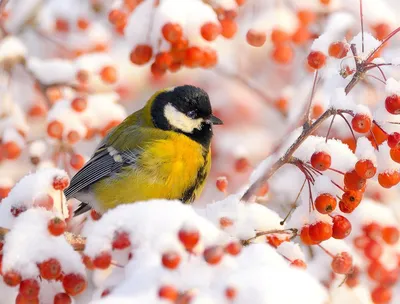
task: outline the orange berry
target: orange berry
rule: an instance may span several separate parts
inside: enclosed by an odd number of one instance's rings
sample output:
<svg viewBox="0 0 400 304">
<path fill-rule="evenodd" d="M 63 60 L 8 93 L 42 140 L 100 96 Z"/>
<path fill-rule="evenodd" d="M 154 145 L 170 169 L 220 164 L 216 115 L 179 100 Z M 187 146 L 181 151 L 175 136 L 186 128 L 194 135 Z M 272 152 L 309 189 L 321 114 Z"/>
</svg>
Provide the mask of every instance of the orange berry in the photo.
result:
<svg viewBox="0 0 400 304">
<path fill-rule="evenodd" d="M 221 31 L 221 35 L 226 38 L 229 39 L 233 38 L 237 31 L 237 24 L 234 20 L 228 19 L 222 19 L 221 21 L 220 19 Z"/>
<path fill-rule="evenodd" d="M 183 34 L 182 28 L 179 24 L 173 23 L 166 23 L 162 28 L 162 32 L 163 36 L 168 42 L 173 43 L 177 42 L 182 38 Z"/>
<path fill-rule="evenodd" d="M 67 139 L 68 143 L 72 145 L 73 144 L 77 143 L 81 138 L 78 132 L 73 130 L 71 131 L 67 134 Z"/>
<path fill-rule="evenodd" d="M 203 60 L 200 65 L 204 68 L 210 68 L 216 65 L 218 61 L 218 59 L 217 52 L 213 49 L 206 47 L 208 48 L 204 48 L 203 53 Z"/>
<path fill-rule="evenodd" d="M 325 65 L 326 61 L 326 57 L 322 52 L 318 51 L 314 51 L 310 52 L 307 58 L 308 62 L 308 63 L 311 67 L 315 69 L 319 69 L 323 67 Z"/>
<path fill-rule="evenodd" d="M 392 245 L 396 244 L 398 241 L 400 237 L 399 229 L 397 227 L 393 226 L 387 226 L 382 229 L 382 238 L 387 244 Z"/>
<path fill-rule="evenodd" d="M 71 105 L 72 109 L 76 111 L 77 112 L 83 112 L 87 107 L 87 102 L 86 98 L 81 97 L 77 97 L 72 100 Z"/>
<path fill-rule="evenodd" d="M 212 22 L 208 22 L 203 25 L 202 26 L 200 31 L 203 38 L 208 41 L 212 41 L 216 39 L 219 35 L 221 32 L 221 28 L 219 24 L 216 24 Z"/>
<path fill-rule="evenodd" d="M 15 287 L 15 286 L 19 285 L 22 279 L 20 274 L 17 272 L 12 270 L 4 273 L 3 274 L 3 280 L 5 284 L 11 287 Z"/>
<path fill-rule="evenodd" d="M 202 50 L 200 48 L 196 47 L 188 47 L 190 48 L 186 49 L 184 63 L 187 66 L 192 68 L 197 67 L 204 61 L 204 54 Z"/>
<path fill-rule="evenodd" d="M 333 223 L 332 230 L 333 232 L 332 237 L 336 239 L 343 239 L 347 237 L 351 232 L 352 228 L 350 221 L 346 218 L 340 215 L 337 215 L 333 217 Z"/>
<path fill-rule="evenodd" d="M 327 240 L 332 237 L 332 233 L 333 233 L 332 229 L 332 225 L 328 223 L 320 221 L 319 221 L 315 223 L 314 223 L 309 226 L 309 235 L 311 239 L 315 242 L 321 242 Z"/>
<path fill-rule="evenodd" d="M 69 31 L 69 22 L 65 19 L 61 18 L 57 18 L 55 21 L 55 29 L 56 31 L 65 33 Z"/>
<path fill-rule="evenodd" d="M 4 143 L 2 147 L 3 154 L 5 158 L 12 160 L 16 159 L 20 156 L 22 151 L 20 147 L 16 142 L 12 141 L 7 141 L 9 142 Z"/>
<path fill-rule="evenodd" d="M 394 132 L 388 135 L 387 143 L 390 148 L 394 148 L 400 146 L 399 144 L 400 142 L 400 133 L 396 132 Z"/>
<path fill-rule="evenodd" d="M 340 210 L 345 213 L 350 213 L 354 211 L 355 209 L 360 203 L 362 199 L 362 193 L 352 190 L 346 190 L 342 196 L 342 200 L 340 201 L 339 206 Z"/>
<path fill-rule="evenodd" d="M 159 66 L 154 62 L 151 66 L 150 70 L 152 74 L 155 77 L 159 77 L 157 78 L 164 76 L 166 72 L 166 69 L 164 69 Z"/>
<path fill-rule="evenodd" d="M 398 163 L 400 163 L 400 148 L 398 147 L 390 149 L 390 156 L 392 160 Z"/>
<path fill-rule="evenodd" d="M 181 259 L 180 255 L 177 253 L 173 251 L 171 251 L 164 253 L 162 256 L 162 263 L 165 268 L 170 269 L 175 269 L 179 266 Z"/>
<path fill-rule="evenodd" d="M 314 205 L 315 203 L 315 207 L 319 213 L 320 212 L 322 214 L 328 214 L 335 210 L 337 204 L 336 199 L 335 197 L 328 193 L 323 193 L 325 194 L 320 194 L 316 199 Z"/>
<path fill-rule="evenodd" d="M 372 27 L 375 37 L 379 40 L 383 40 L 390 34 L 391 30 L 390 26 L 386 23 L 380 23 Z"/>
<path fill-rule="evenodd" d="M 331 0 L 319 0 L 322 5 L 329 5 Z"/>
<path fill-rule="evenodd" d="M 271 35 L 271 40 L 275 45 L 283 43 L 289 41 L 290 37 L 290 35 L 286 32 L 280 29 L 273 29 Z"/>
<path fill-rule="evenodd" d="M 368 179 L 372 178 L 376 173 L 377 169 L 374 165 L 371 160 L 365 159 L 357 161 L 357 162 L 355 166 L 355 170 L 356 172 L 361 178 Z"/>
<path fill-rule="evenodd" d="M 390 188 L 396 185 L 400 182 L 400 175 L 398 171 L 391 171 L 389 172 L 383 172 L 378 174 L 378 181 L 381 186 L 385 188 Z"/>
<path fill-rule="evenodd" d="M 220 226 L 222 229 L 232 226 L 234 223 L 235 222 L 231 219 L 227 217 L 224 216 L 220 218 L 219 222 Z"/>
<path fill-rule="evenodd" d="M 372 145 L 376 148 L 376 144 L 380 145 L 381 144 L 386 140 L 388 139 L 388 134 L 384 132 L 378 127 L 374 124 L 373 124 L 371 129 L 371 133 L 373 133 L 374 137 L 370 134 L 369 133 L 368 138 Z"/>
<path fill-rule="evenodd" d="M 51 258 L 38 264 L 40 275 L 43 279 L 48 280 L 53 280 L 58 278 L 62 272 L 61 264 L 60 263 L 57 259 Z"/>
<path fill-rule="evenodd" d="M 109 12 L 108 17 L 109 22 L 113 24 L 113 25 L 117 25 L 126 22 L 127 15 L 124 11 L 117 9 L 113 9 Z"/>
<path fill-rule="evenodd" d="M 284 43 L 286 44 L 280 44 L 275 46 L 275 47 L 272 51 L 271 55 L 274 61 L 279 64 L 287 64 L 291 63 L 293 58 L 294 54 L 293 48 L 288 44 Z"/>
<path fill-rule="evenodd" d="M 110 253 L 106 251 L 99 253 L 98 255 L 94 257 L 93 262 L 93 264 L 96 268 L 101 269 L 106 269 L 110 267 L 112 259 L 112 257 Z"/>
<path fill-rule="evenodd" d="M 143 65 L 149 62 L 152 57 L 153 51 L 151 46 L 147 45 L 137 45 L 133 51 L 131 52 L 130 57 L 131 62 L 138 65 Z"/>
<path fill-rule="evenodd" d="M 216 181 L 216 186 L 218 190 L 222 192 L 226 192 L 227 187 L 228 185 L 228 181 L 226 177 L 224 176 L 220 176 L 222 177 L 218 177 Z"/>
<path fill-rule="evenodd" d="M 351 122 L 353 130 L 354 130 L 359 133 L 366 133 L 369 131 L 370 131 L 372 123 L 370 117 L 364 114 L 357 113 L 353 118 Z"/>
<path fill-rule="evenodd" d="M 347 189 L 356 191 L 360 190 L 365 186 L 366 182 L 366 180 L 365 179 L 360 177 L 355 170 L 351 170 L 353 171 L 346 172 L 344 176 L 344 184 Z"/>
<path fill-rule="evenodd" d="M 86 30 L 89 26 L 89 20 L 88 20 L 85 18 L 81 17 L 77 19 L 77 23 L 76 23 L 78 28 L 81 30 Z"/>
<path fill-rule="evenodd" d="M 54 236 L 59 236 L 63 234 L 65 232 L 66 228 L 66 222 L 60 218 L 59 217 L 55 217 L 51 219 L 50 220 L 47 227 L 50 234 Z"/>
<path fill-rule="evenodd" d="M 82 275 L 78 274 L 70 273 L 72 274 L 68 274 L 63 277 L 62 282 L 63 287 L 66 292 L 67 293 L 72 296 L 75 296 L 83 292 L 86 288 L 87 287 L 87 283 L 85 279 Z"/>
<path fill-rule="evenodd" d="M 76 170 L 80 170 L 83 166 L 85 162 L 84 157 L 80 154 L 75 154 L 77 153 L 73 154 L 72 153 L 70 160 L 70 166 Z"/>
<path fill-rule="evenodd" d="M 47 111 L 47 110 L 46 106 L 40 103 L 35 103 L 37 104 L 33 104 L 28 111 L 28 115 L 31 117 L 43 117 L 46 115 Z"/>
<path fill-rule="evenodd" d="M 257 31 L 253 29 L 251 29 L 247 32 L 246 37 L 247 41 L 251 46 L 256 47 L 261 47 L 266 41 L 266 34 L 262 32 Z"/>
<path fill-rule="evenodd" d="M 288 100 L 286 98 L 282 97 L 275 100 L 274 105 L 281 113 L 287 113 L 288 109 Z"/>
<path fill-rule="evenodd" d="M 330 168 L 331 164 L 331 157 L 327 152 L 321 151 L 319 152 L 314 152 L 311 157 L 310 161 L 312 166 L 316 169 L 320 171 L 324 171 Z"/>
<path fill-rule="evenodd" d="M 314 104 L 312 107 L 312 111 L 311 115 L 313 119 L 317 119 L 318 118 L 324 113 L 324 109 L 322 105 L 320 104 Z"/>
<path fill-rule="evenodd" d="M 54 103 L 62 98 L 63 96 L 61 91 L 60 88 L 56 87 L 50 87 L 46 89 L 46 95 L 52 103 Z"/>
<path fill-rule="evenodd" d="M 345 252 L 341 252 L 334 257 L 331 263 L 331 267 L 333 271 L 334 272 L 340 274 L 346 274 L 350 273 L 353 267 L 353 261 L 352 257 L 349 253 Z"/>
<path fill-rule="evenodd" d="M 319 241 L 312 240 L 309 234 L 309 225 L 305 225 L 307 226 L 303 226 L 300 233 L 300 238 L 303 244 L 306 245 L 314 245 L 319 243 Z"/>
<path fill-rule="evenodd" d="M 159 297 L 162 299 L 168 300 L 169 301 L 174 302 L 178 299 L 179 295 L 179 294 L 178 290 L 174 287 L 169 285 L 163 285 L 165 286 L 161 286 L 158 292 Z"/>
<path fill-rule="evenodd" d="M 330 44 L 328 51 L 329 56 L 339 59 L 343 58 L 346 56 L 349 49 L 348 44 L 345 43 L 341 41 L 337 41 L 339 42 L 334 42 Z"/>
<path fill-rule="evenodd" d="M 391 302 L 392 298 L 392 291 L 389 286 L 379 285 L 372 290 L 371 294 L 371 298 L 374 304 L 388 304 Z"/>
<path fill-rule="evenodd" d="M 310 40 L 311 36 L 311 34 L 308 28 L 304 26 L 299 26 L 295 32 L 293 33 L 291 38 L 292 42 L 298 45 L 304 45 L 306 42 Z"/>
<path fill-rule="evenodd" d="M 170 52 L 161 52 L 157 54 L 155 58 L 155 63 L 158 67 L 159 69 L 164 70 L 168 69 L 173 62 L 173 57 Z"/>
<path fill-rule="evenodd" d="M 306 26 L 315 21 L 316 19 L 316 15 L 313 11 L 305 9 L 304 9 L 297 11 L 297 16 L 299 20 L 302 25 Z"/>
<path fill-rule="evenodd" d="M 100 72 L 100 76 L 103 82 L 107 83 L 108 84 L 112 84 L 116 82 L 117 80 L 117 72 L 115 68 L 111 66 L 106 66 L 102 68 Z"/>
<path fill-rule="evenodd" d="M 76 74 L 76 79 L 82 84 L 87 82 L 89 78 L 89 73 L 87 71 L 83 70 L 79 70 Z"/>
<path fill-rule="evenodd" d="M 47 127 L 47 132 L 50 137 L 58 139 L 62 139 L 62 135 L 63 133 L 64 127 L 62 123 L 56 120 L 50 122 Z"/>
</svg>

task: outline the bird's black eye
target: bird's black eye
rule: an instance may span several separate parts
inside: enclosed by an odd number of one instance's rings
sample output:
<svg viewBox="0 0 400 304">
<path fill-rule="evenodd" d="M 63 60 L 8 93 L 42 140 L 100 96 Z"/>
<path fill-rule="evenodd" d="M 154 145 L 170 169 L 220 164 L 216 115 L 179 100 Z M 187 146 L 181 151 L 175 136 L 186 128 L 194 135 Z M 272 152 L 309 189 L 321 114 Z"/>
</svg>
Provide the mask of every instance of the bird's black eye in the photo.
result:
<svg viewBox="0 0 400 304">
<path fill-rule="evenodd" d="M 193 119 L 196 118 L 197 114 L 195 110 L 194 110 L 187 112 L 187 115 L 188 117 Z"/>
</svg>

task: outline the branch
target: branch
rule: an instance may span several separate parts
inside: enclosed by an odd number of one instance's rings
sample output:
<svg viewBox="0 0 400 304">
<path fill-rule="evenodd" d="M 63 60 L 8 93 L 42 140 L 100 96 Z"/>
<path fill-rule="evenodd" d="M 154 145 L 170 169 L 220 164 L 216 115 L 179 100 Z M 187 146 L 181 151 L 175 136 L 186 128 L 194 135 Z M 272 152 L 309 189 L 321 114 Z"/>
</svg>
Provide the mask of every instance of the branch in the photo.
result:
<svg viewBox="0 0 400 304">
<path fill-rule="evenodd" d="M 261 231 L 257 232 L 255 236 L 251 238 L 244 240 L 241 241 L 242 245 L 245 246 L 249 245 L 250 244 L 252 240 L 256 239 L 256 238 L 264 235 L 273 234 L 291 234 L 290 240 L 291 239 L 297 236 L 298 229 L 294 228 L 290 228 L 288 229 L 281 230 L 277 229 L 265 231 Z"/>
<path fill-rule="evenodd" d="M 86 238 L 83 237 L 69 232 L 65 232 L 65 237 L 68 243 L 72 246 L 75 251 L 79 251 L 80 252 L 84 250 L 86 242 Z M 3 242 L 5 239 L 5 237 L 10 230 L 6 228 L 0 227 L 0 242 Z"/>
</svg>

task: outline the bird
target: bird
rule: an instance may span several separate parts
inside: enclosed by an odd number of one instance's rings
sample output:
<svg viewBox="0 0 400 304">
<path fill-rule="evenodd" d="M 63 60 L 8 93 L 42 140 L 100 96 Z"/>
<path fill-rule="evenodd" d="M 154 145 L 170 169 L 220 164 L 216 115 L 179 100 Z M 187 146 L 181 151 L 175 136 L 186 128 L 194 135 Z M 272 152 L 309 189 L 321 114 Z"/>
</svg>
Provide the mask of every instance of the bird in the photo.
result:
<svg viewBox="0 0 400 304">
<path fill-rule="evenodd" d="M 97 147 L 89 160 L 72 178 L 69 185 L 64 191 L 67 200 L 74 198 L 81 202 L 74 212 L 74 217 L 93 209 L 101 214 L 121 204 L 126 204 L 157 199 L 179 200 L 183 203 L 191 203 L 201 194 L 211 167 L 211 150 L 210 146 L 213 135 L 213 125 L 219 125 L 223 124 L 222 120 L 213 115 L 209 96 L 203 89 L 190 85 L 184 85 L 171 88 L 162 89 L 153 94 L 143 108 L 133 113 L 106 135 Z"/>
</svg>

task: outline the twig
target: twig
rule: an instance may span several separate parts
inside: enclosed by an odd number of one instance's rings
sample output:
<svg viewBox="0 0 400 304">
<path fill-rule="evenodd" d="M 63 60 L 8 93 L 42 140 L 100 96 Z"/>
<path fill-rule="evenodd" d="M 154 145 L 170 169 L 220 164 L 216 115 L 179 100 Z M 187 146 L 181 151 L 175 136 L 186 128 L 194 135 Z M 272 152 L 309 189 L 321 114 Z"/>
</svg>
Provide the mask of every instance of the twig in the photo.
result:
<svg viewBox="0 0 400 304">
<path fill-rule="evenodd" d="M 264 235 L 273 234 L 292 234 L 291 238 L 293 238 L 297 236 L 297 234 L 298 230 L 295 228 L 291 228 L 282 230 L 277 229 L 257 232 L 255 236 L 251 238 L 244 240 L 241 241 L 242 245 L 244 245 L 245 246 L 250 244 L 252 240 L 256 239 L 256 238 Z"/>
<path fill-rule="evenodd" d="M 304 114 L 303 122 L 308 124 L 309 125 L 311 124 L 310 111 L 311 113 L 312 102 L 314 98 L 316 87 L 318 80 L 318 68 L 315 72 L 313 84 L 312 89 L 310 96 L 310 99 Z"/>
<path fill-rule="evenodd" d="M 67 231 L 64 235 L 68 243 L 72 246 L 75 251 L 83 251 L 85 247 L 86 242 L 86 238 L 82 237 L 83 236 L 78 235 L 68 232 Z M 10 230 L 6 228 L 0 227 L 0 242 L 4 241 L 5 239 L 5 237 Z"/>
<path fill-rule="evenodd" d="M 362 53 L 364 53 L 364 31 L 363 14 L 363 4 L 362 0 L 359 0 L 360 19 L 361 25 L 362 42 Z"/>
</svg>

